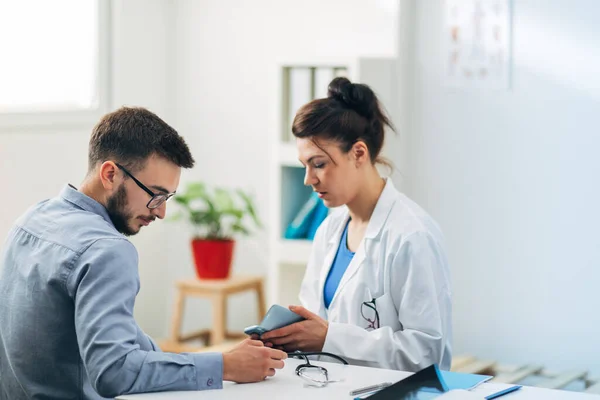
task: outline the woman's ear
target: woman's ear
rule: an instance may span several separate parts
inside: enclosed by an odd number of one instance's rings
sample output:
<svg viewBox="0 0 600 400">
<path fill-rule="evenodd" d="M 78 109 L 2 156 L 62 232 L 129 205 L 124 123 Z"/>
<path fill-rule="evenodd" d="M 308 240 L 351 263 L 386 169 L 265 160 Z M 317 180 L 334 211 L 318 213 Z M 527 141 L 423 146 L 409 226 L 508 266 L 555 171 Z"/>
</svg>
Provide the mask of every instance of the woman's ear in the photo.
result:
<svg viewBox="0 0 600 400">
<path fill-rule="evenodd" d="M 364 164 L 366 162 L 370 162 L 369 149 L 363 141 L 357 141 L 352 147 L 350 151 L 353 158 L 355 162 L 357 168 Z"/>
</svg>

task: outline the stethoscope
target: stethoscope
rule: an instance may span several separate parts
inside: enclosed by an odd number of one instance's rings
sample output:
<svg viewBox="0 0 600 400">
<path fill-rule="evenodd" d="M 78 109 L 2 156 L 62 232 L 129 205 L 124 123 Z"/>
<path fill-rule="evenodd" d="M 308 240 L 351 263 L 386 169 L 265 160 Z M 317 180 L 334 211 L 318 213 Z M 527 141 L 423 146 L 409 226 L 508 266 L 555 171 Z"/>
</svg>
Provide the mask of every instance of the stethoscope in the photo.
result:
<svg viewBox="0 0 600 400">
<path fill-rule="evenodd" d="M 301 364 L 297 366 L 295 371 L 296 375 L 301 376 L 301 370 L 311 368 L 317 370 L 324 375 L 326 380 L 322 383 L 326 383 L 329 381 L 328 372 L 326 368 L 316 365 L 311 364 L 307 356 L 323 356 L 330 357 L 339 361 L 345 365 L 350 364 L 343 358 L 334 354 L 326 352 L 308 352 L 294 351 L 292 352 L 287 352 L 289 357 L 297 357 L 304 358 L 305 363 Z"/>
</svg>

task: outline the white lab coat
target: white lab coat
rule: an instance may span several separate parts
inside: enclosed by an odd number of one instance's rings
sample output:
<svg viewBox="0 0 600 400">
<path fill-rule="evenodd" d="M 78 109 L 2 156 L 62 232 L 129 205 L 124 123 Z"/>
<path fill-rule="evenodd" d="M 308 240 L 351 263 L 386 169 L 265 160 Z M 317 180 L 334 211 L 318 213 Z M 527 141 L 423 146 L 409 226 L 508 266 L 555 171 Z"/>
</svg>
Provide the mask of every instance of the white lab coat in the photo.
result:
<svg viewBox="0 0 600 400">
<path fill-rule="evenodd" d="M 300 291 L 300 302 L 306 308 L 329 321 L 329 326 L 323 350 L 342 356 L 352 364 L 408 371 L 417 371 L 434 363 L 447 370 L 451 363 L 451 292 L 449 270 L 443 247 L 443 236 L 436 222 L 415 203 L 394 188 L 391 179 L 387 179 L 386 185 L 376 205 L 362 241 L 340 282 L 329 308 L 325 308 L 323 297 L 324 284 L 338 247 L 343 230 L 349 217 L 348 209 L 344 206 L 332 212 L 322 224 L 315 235 L 311 254 Z M 380 319 L 380 328 L 367 330 L 368 323 L 361 315 L 362 303 L 375 299 Z"/>
</svg>

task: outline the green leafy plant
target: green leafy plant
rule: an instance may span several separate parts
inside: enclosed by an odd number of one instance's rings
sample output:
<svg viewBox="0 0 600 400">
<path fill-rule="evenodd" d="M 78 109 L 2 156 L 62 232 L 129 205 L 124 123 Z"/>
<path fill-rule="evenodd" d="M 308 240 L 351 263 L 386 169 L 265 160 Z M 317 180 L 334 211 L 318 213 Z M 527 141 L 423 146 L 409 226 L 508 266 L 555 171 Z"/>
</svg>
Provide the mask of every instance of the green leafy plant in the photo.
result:
<svg viewBox="0 0 600 400">
<path fill-rule="evenodd" d="M 231 240 L 237 235 L 249 235 L 251 231 L 250 226 L 262 229 L 262 225 L 256 213 L 253 199 L 246 193 L 239 189 L 209 188 L 206 184 L 199 182 L 188 183 L 184 191 L 174 196 L 173 200 L 179 205 L 181 210 L 171 219 L 178 220 L 186 216 L 195 230 L 194 238 L 213 240 Z"/>
</svg>

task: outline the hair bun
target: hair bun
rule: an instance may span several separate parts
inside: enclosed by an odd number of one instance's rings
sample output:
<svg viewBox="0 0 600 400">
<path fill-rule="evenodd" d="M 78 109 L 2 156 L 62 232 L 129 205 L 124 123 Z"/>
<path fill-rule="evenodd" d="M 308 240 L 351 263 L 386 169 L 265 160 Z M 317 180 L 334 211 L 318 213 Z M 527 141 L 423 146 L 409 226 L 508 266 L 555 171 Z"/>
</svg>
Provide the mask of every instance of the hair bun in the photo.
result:
<svg viewBox="0 0 600 400">
<path fill-rule="evenodd" d="M 374 117 L 377 111 L 378 104 L 375 94 L 367 85 L 350 83 L 350 80 L 344 77 L 335 77 L 328 86 L 328 97 L 336 99 L 366 118 L 370 119 Z"/>
</svg>

